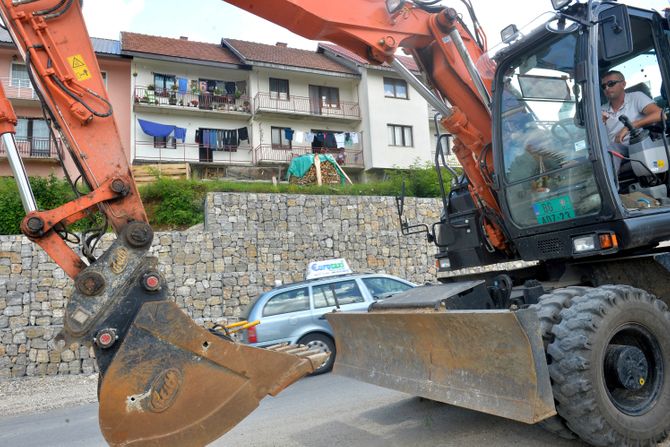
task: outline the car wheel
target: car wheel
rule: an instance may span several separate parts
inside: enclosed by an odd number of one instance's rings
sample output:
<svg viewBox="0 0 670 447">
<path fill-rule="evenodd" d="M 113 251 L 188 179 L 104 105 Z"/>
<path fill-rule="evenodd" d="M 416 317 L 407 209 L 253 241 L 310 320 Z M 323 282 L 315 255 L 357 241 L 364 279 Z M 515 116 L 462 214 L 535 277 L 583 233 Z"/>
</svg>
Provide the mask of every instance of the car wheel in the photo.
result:
<svg viewBox="0 0 670 447">
<path fill-rule="evenodd" d="M 326 335 L 316 333 L 314 334 L 309 334 L 305 336 L 298 341 L 298 344 L 306 345 L 311 348 L 320 350 L 322 352 L 329 352 L 330 354 L 329 358 L 310 375 L 319 375 L 331 371 L 334 364 L 336 353 L 335 343 L 334 343 L 333 339 Z"/>
</svg>

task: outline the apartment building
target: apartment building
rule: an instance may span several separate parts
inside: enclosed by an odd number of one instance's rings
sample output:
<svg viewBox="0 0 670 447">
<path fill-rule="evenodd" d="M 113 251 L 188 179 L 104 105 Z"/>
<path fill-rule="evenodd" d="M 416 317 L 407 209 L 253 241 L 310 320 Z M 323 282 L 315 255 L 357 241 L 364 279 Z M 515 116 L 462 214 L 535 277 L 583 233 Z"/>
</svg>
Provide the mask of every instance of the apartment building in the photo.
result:
<svg viewBox="0 0 670 447">
<path fill-rule="evenodd" d="M 43 115 L 41 103 L 31 83 L 28 71 L 7 31 L 0 29 L 0 81 L 17 115 L 16 142 L 27 172 L 31 176 L 46 176 L 52 173 L 57 176 L 63 176 L 63 172 L 57 153 L 57 147 L 64 149 L 59 138 L 50 138 L 48 125 Z M 128 123 L 130 119 L 130 71 L 131 59 L 122 55 L 119 41 L 103 39 L 91 38 L 97 57 L 97 61 L 104 78 L 114 112 L 112 119 L 116 120 L 124 152 L 130 154 L 130 135 Z M 0 144 L 0 176 L 12 176 L 6 156 L 4 146 Z"/>
<path fill-rule="evenodd" d="M 277 164 L 287 165 L 293 157 L 311 153 L 328 153 L 334 156 L 351 177 L 358 177 L 364 166 L 362 125 L 363 119 L 359 103 L 360 79 L 358 72 L 334 61 L 321 53 L 291 48 L 284 44 L 268 45 L 224 38 L 221 45 L 234 53 L 246 64 L 252 67 L 249 80 L 250 91 L 252 95 L 253 117 L 254 163 L 261 166 Z"/>
<path fill-rule="evenodd" d="M 122 32 L 119 41 L 92 39 L 115 112 L 124 150 L 133 164 L 179 163 L 188 165 L 196 177 L 213 178 L 242 173 L 252 178 L 283 178 L 290 162 L 296 156 L 311 153 L 331 153 L 351 178 L 363 182 L 368 175 L 382 174 L 385 169 L 402 168 L 431 161 L 434 157 L 436 134 L 427 102 L 386 64 L 377 66 L 336 45 L 321 43 L 316 52 L 291 48 L 284 44 L 270 45 L 225 38 L 218 44 Z M 46 123 L 41 117 L 41 107 L 9 36 L 0 34 L 0 68 L 7 76 L 0 77 L 21 119 L 17 131 L 17 139 L 30 175 L 61 174 L 53 142 L 49 141 Z M 7 164 L 0 151 L 0 175 L 10 175 Z M 409 69 L 419 72 L 412 58 L 399 56 Z"/>
<path fill-rule="evenodd" d="M 357 70 L 361 74 L 360 92 L 362 113 L 365 118 L 363 122 L 363 132 L 366 136 L 365 170 L 369 173 L 378 172 L 382 169 L 389 169 L 432 163 L 435 157 L 437 138 L 447 132 L 438 124 L 436 129 L 434 117 L 437 111 L 425 101 L 416 90 L 398 75 L 388 64 L 374 65 L 351 51 L 330 43 L 319 43 L 317 51 L 342 64 Z M 397 59 L 416 75 L 421 76 L 418 66 L 411 56 L 398 55 Z M 454 155 L 449 155 L 446 160 L 450 166 L 460 166 Z M 445 152 L 451 147 L 451 136 L 442 139 Z"/>
</svg>

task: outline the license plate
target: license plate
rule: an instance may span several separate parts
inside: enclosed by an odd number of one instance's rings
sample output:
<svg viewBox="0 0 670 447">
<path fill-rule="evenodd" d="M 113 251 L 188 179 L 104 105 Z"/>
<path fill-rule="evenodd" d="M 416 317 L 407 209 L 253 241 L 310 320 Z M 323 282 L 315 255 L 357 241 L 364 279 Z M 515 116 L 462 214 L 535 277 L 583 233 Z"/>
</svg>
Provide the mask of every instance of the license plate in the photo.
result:
<svg viewBox="0 0 670 447">
<path fill-rule="evenodd" d="M 569 196 L 563 196 L 544 201 L 536 202 L 533 205 L 533 209 L 539 224 L 548 224 L 575 218 L 575 212 Z"/>
</svg>

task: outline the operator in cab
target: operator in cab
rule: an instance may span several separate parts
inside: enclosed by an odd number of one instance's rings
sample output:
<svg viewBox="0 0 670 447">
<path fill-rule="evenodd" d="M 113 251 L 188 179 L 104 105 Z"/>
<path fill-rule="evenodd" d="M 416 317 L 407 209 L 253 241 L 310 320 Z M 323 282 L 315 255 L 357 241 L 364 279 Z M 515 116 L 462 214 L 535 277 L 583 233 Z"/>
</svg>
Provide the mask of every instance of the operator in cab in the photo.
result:
<svg viewBox="0 0 670 447">
<path fill-rule="evenodd" d="M 607 72 L 602 78 L 601 87 L 608 102 L 602 105 L 602 119 L 607 129 L 609 139 L 612 145 L 610 149 L 626 157 L 630 156 L 626 142 L 629 131 L 619 119 L 623 115 L 627 116 L 635 128 L 640 128 L 661 121 L 662 110 L 656 105 L 652 98 L 640 91 L 630 92 L 625 91 L 626 83 L 624 75 L 620 72 L 612 70 Z M 617 173 L 621 164 L 621 158 L 613 157 Z"/>
</svg>

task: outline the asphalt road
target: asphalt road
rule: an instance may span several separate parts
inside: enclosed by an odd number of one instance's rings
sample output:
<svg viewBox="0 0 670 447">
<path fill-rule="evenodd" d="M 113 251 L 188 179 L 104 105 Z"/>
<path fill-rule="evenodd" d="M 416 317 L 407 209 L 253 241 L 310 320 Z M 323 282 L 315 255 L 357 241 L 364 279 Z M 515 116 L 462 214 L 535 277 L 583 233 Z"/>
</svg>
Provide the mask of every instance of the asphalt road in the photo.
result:
<svg viewBox="0 0 670 447">
<path fill-rule="evenodd" d="M 509 446 L 520 447 L 553 446 L 573 447 L 585 445 L 579 442 L 563 440 L 545 432 L 540 428 L 417 398 L 330 374 L 306 378 L 282 392 L 276 397 L 263 400 L 259 408 L 227 434 L 212 444 L 212 446 L 277 447 L 328 447 L 337 446 L 386 447 Z M 25 447 L 79 447 L 106 446 L 98 428 L 96 403 L 43 413 L 9 418 L 0 416 L 0 446 Z"/>
</svg>

